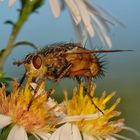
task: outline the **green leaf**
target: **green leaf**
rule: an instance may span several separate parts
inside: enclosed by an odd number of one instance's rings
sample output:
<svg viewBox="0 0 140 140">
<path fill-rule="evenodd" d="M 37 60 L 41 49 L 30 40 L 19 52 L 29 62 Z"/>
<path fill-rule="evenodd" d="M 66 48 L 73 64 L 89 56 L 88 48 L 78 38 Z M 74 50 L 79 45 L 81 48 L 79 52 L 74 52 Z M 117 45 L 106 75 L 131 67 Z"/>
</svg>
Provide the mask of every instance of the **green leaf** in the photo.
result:
<svg viewBox="0 0 140 140">
<path fill-rule="evenodd" d="M 9 77 L 0 77 L 0 82 L 9 82 L 15 80 L 13 78 Z"/>
<path fill-rule="evenodd" d="M 3 128 L 0 134 L 0 140 L 7 140 L 8 135 L 13 126 L 14 125 L 8 125 L 7 127 Z"/>
<path fill-rule="evenodd" d="M 31 134 L 28 134 L 29 140 L 37 140 L 37 138 Z"/>
<path fill-rule="evenodd" d="M 14 26 L 15 26 L 15 23 L 11 20 L 7 20 L 3 23 L 8 24 Z"/>
<path fill-rule="evenodd" d="M 5 73 L 0 73 L 0 87 L 2 82 L 3 83 L 7 86 L 10 84 L 8 83 L 14 80 L 12 77 L 7 77 L 3 74 Z"/>
</svg>

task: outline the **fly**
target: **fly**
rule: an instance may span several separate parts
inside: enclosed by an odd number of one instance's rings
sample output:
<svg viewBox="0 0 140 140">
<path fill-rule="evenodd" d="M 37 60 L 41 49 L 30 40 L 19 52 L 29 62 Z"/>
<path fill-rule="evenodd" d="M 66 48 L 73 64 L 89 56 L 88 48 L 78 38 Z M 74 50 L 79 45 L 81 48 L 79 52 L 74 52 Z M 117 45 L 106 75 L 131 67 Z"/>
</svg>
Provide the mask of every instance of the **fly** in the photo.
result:
<svg viewBox="0 0 140 140">
<path fill-rule="evenodd" d="M 107 53 L 118 52 L 127 51 L 125 50 L 89 50 L 85 48 L 79 43 L 59 43 L 61 44 L 55 43 L 57 44 L 53 44 L 34 53 L 28 54 L 23 61 L 18 61 L 13 63 L 18 66 L 24 64 L 26 71 L 21 81 L 21 85 L 26 75 L 32 75 L 36 80 L 36 78 L 43 79 L 53 80 L 54 84 L 53 89 L 56 85 L 62 78 L 66 77 L 71 78 L 76 78 L 80 83 L 80 78 L 83 77 L 87 79 L 88 79 L 88 84 L 89 86 L 92 80 L 92 79 L 98 77 L 99 75 L 103 75 L 104 70 L 103 69 L 103 64 L 102 60 L 99 59 L 97 55 L 99 53 Z M 100 110 L 97 106 L 93 103 L 98 110 Z"/>
</svg>

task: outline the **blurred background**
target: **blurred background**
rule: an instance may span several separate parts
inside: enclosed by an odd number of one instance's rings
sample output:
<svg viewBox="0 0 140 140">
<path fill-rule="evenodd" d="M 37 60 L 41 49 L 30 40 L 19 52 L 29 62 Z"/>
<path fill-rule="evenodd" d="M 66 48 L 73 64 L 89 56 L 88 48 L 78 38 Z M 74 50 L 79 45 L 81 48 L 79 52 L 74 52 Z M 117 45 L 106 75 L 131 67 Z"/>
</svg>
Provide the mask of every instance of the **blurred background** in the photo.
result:
<svg viewBox="0 0 140 140">
<path fill-rule="evenodd" d="M 97 87 L 96 91 L 96 95 L 99 97 L 104 90 L 108 93 L 115 91 L 117 91 L 114 101 L 118 97 L 122 98 L 118 108 L 122 113 L 122 117 L 124 117 L 126 121 L 126 125 L 136 129 L 136 130 L 140 131 L 140 0 L 118 0 L 114 1 L 110 0 L 94 0 L 95 3 L 106 9 L 112 13 L 116 17 L 125 24 L 125 28 L 119 27 L 113 28 L 109 34 L 112 40 L 113 45 L 113 49 L 131 49 L 135 51 L 129 52 L 107 54 L 106 57 L 109 63 L 107 67 L 105 77 L 96 80 Z M 48 1 L 47 0 L 45 5 L 39 9 L 39 14 L 32 14 L 28 21 L 24 26 L 21 31 L 16 41 L 22 41 L 24 40 L 32 42 L 39 46 L 40 48 L 52 43 L 57 42 L 64 42 L 75 41 L 75 34 L 72 26 L 70 16 L 69 18 L 67 10 L 61 13 L 61 16 L 57 19 L 53 17 Z M 3 21 L 10 20 L 16 21 L 18 13 L 16 9 L 18 9 L 19 5 L 18 0 L 14 6 L 10 8 L 7 5 L 7 1 L 5 0 L 0 5 L 0 49 L 4 48 L 11 32 L 11 25 L 5 25 Z M 26 46 L 22 46 L 15 49 L 9 57 L 5 65 L 5 71 L 6 75 L 14 77 L 20 79 L 24 72 L 24 67 L 19 68 L 12 65 L 13 61 L 24 59 L 25 55 L 34 51 L 32 48 Z M 63 88 L 67 89 L 70 95 L 72 93 L 72 89 L 75 85 L 76 81 L 68 79 L 63 79 L 59 85 L 56 92 L 55 97 L 62 100 L 63 96 Z M 127 135 L 133 138 L 132 134 L 127 133 Z M 99 45 L 99 49 L 101 46 L 101 44 L 93 44 L 96 46 Z M 134 139 L 140 139 L 136 138 L 134 135 Z"/>
</svg>

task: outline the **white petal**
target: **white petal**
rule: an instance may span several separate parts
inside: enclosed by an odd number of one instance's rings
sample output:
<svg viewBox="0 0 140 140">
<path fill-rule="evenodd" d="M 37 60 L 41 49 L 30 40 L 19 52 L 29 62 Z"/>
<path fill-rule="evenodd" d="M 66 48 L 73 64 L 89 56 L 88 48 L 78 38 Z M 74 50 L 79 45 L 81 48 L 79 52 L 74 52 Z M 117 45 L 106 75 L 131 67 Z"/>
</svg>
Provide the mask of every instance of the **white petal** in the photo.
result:
<svg viewBox="0 0 140 140">
<path fill-rule="evenodd" d="M 17 1 L 15 0 L 9 0 L 8 5 L 9 7 L 13 6 L 13 4 Z"/>
<path fill-rule="evenodd" d="M 82 31 L 80 25 L 81 24 L 75 24 L 75 22 L 73 18 L 72 19 L 72 15 L 71 17 L 73 26 L 75 33 L 75 34 L 77 38 L 76 42 L 79 43 L 83 43 L 82 40 L 83 42 L 83 38 Z"/>
<path fill-rule="evenodd" d="M 83 140 L 96 140 L 98 139 L 90 135 L 83 133 Z"/>
<path fill-rule="evenodd" d="M 114 23 L 108 19 L 106 17 L 104 12 L 103 12 L 98 8 L 97 8 L 96 4 L 92 2 L 92 3 L 91 5 L 90 1 L 85 1 L 85 3 L 88 8 L 90 12 L 94 14 L 101 20 L 102 24 L 104 24 L 105 28 L 109 31 L 111 26 L 115 24 Z"/>
<path fill-rule="evenodd" d="M 60 13 L 60 8 L 58 0 L 49 0 L 50 5 L 54 16 L 57 17 L 59 17 Z"/>
<path fill-rule="evenodd" d="M 57 129 L 56 130 L 51 136 L 49 140 L 60 140 L 60 134 L 62 131 L 62 127 L 64 126 L 60 127 Z"/>
<path fill-rule="evenodd" d="M 95 35 L 95 31 L 93 27 L 92 28 L 92 24 L 90 24 L 90 25 L 85 27 L 90 36 L 90 37 L 94 37 Z"/>
<path fill-rule="evenodd" d="M 46 91 L 42 88 L 39 88 L 35 96 L 36 97 L 40 95 L 40 94 L 45 92 Z M 30 82 L 30 85 L 35 91 L 36 89 L 38 85 L 38 84 L 32 82 L 31 84 Z M 34 95 L 34 91 L 33 90 L 32 95 Z"/>
<path fill-rule="evenodd" d="M 66 3 L 73 18 L 76 24 L 79 24 L 81 20 L 81 16 L 80 15 L 79 10 L 75 3 L 75 0 L 65 0 Z"/>
<path fill-rule="evenodd" d="M 4 115 L 0 114 L 0 129 L 3 128 L 11 123 L 11 117 Z"/>
<path fill-rule="evenodd" d="M 108 136 L 103 139 L 107 140 L 118 140 L 116 138 L 111 136 Z"/>
<path fill-rule="evenodd" d="M 72 125 L 70 123 L 66 123 L 66 124 L 62 126 L 59 128 L 54 132 L 49 140 L 72 140 Z"/>
<path fill-rule="evenodd" d="M 122 136 L 118 134 L 113 134 L 114 137 L 125 140 L 133 140 L 133 139 Z"/>
<path fill-rule="evenodd" d="M 112 48 L 112 43 L 110 37 L 106 34 L 105 33 L 104 37 L 109 48 Z"/>
<path fill-rule="evenodd" d="M 11 130 L 8 136 L 7 140 L 28 140 L 27 134 L 24 128 L 20 126 L 16 125 L 11 129 Z"/>
<path fill-rule="evenodd" d="M 62 131 L 60 135 L 60 140 L 72 140 L 72 125 L 69 123 L 67 123 L 63 126 Z"/>
<path fill-rule="evenodd" d="M 37 88 L 37 84 L 33 82 L 31 83 L 30 84 L 31 88 L 33 88 L 35 90 Z"/>
<path fill-rule="evenodd" d="M 132 128 L 124 126 L 120 126 L 124 129 L 130 131 L 138 136 L 140 136 L 140 133 L 136 130 Z"/>
<path fill-rule="evenodd" d="M 106 43 L 111 48 L 112 47 L 112 44 L 110 38 L 108 36 L 106 32 L 106 30 L 102 24 L 94 14 L 90 13 L 95 23 L 96 23 L 97 27 L 94 28 L 100 32 L 106 42 Z M 97 28 L 97 29 L 96 28 Z"/>
<path fill-rule="evenodd" d="M 50 136 L 51 136 L 51 134 L 43 132 L 35 132 L 35 134 L 36 134 L 44 140 L 49 140 Z"/>
<path fill-rule="evenodd" d="M 93 37 L 95 33 L 91 23 L 91 19 L 89 13 L 89 11 L 87 7 L 84 2 L 80 0 L 77 0 L 75 1 L 79 10 L 81 15 L 82 21 L 86 29 L 90 35 L 92 37 Z"/>
<path fill-rule="evenodd" d="M 83 1 L 79 0 L 75 0 L 77 6 L 80 12 L 80 14 L 85 25 L 89 25 L 90 23 L 90 17 L 88 13 L 88 10 L 86 6 Z"/>
<path fill-rule="evenodd" d="M 72 131 L 73 135 L 72 140 L 82 140 L 82 139 L 79 129 L 77 125 L 72 125 L 72 129 L 73 133 Z"/>
<path fill-rule="evenodd" d="M 122 27 L 126 27 L 125 26 L 122 22 L 117 19 L 119 18 L 117 18 L 113 15 L 112 15 L 110 11 L 109 11 L 94 3 L 94 6 L 96 6 L 96 9 L 101 12 L 105 14 L 103 15 L 105 15 L 111 18 L 113 20 L 111 21 L 112 23 L 110 24 L 115 24 L 112 22 L 115 22 L 117 24 L 121 25 Z"/>
<path fill-rule="evenodd" d="M 67 122 L 69 122 L 80 121 L 84 119 L 85 120 L 93 120 L 98 118 L 102 116 L 103 114 L 100 112 L 96 113 L 87 115 L 79 115 L 69 116 L 65 116 L 61 122 L 59 123 L 61 124 Z"/>
</svg>

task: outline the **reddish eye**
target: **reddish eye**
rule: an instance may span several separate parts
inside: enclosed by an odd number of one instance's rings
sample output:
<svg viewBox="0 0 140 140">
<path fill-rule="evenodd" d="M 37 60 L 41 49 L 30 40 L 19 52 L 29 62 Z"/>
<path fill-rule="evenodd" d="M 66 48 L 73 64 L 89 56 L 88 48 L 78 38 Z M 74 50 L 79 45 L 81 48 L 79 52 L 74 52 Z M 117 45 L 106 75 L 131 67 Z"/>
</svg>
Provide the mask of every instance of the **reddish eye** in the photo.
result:
<svg viewBox="0 0 140 140">
<path fill-rule="evenodd" d="M 35 68 L 38 69 L 40 68 L 42 64 L 42 60 L 40 56 L 39 55 L 35 55 L 32 59 L 32 62 Z"/>
</svg>

